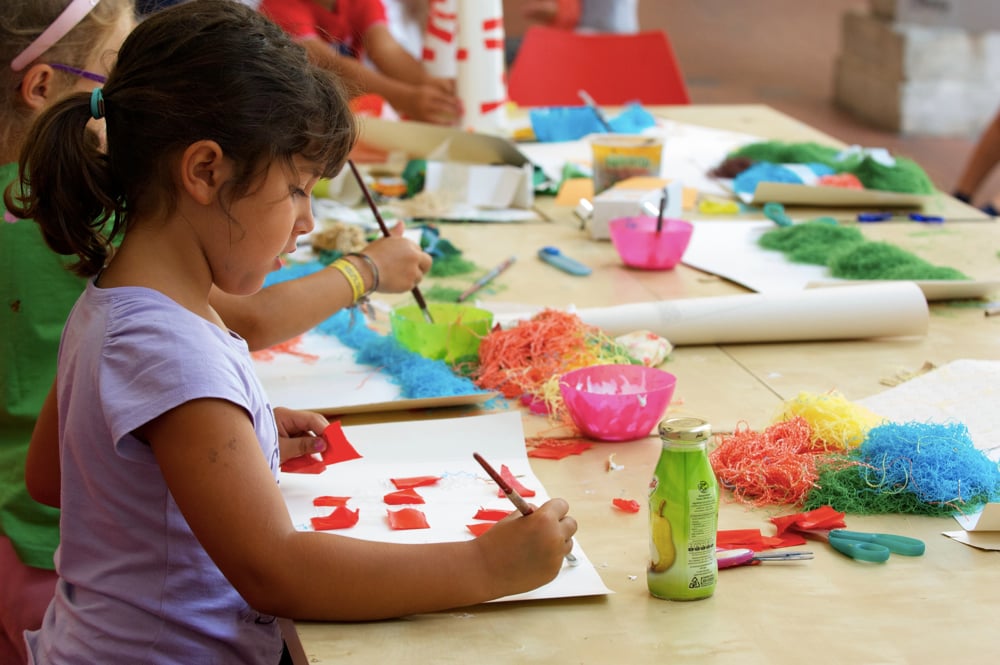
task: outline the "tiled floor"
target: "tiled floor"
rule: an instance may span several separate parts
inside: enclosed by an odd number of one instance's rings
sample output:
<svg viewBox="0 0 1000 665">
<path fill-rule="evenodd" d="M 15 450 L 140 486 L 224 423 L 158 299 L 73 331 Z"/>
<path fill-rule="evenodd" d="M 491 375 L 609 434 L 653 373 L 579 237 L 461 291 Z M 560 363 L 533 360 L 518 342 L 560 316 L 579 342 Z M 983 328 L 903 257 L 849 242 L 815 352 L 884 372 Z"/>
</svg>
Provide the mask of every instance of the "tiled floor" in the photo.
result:
<svg viewBox="0 0 1000 665">
<path fill-rule="evenodd" d="M 903 136 L 874 129 L 835 108 L 832 101 L 834 62 L 839 49 L 841 15 L 850 8 L 868 6 L 863 0 L 825 0 L 821 2 L 803 2 L 799 0 L 754 0 L 748 3 L 731 0 L 640 0 L 640 20 L 642 29 L 664 29 L 668 34 L 683 71 L 694 103 L 765 103 L 847 143 L 887 147 L 891 152 L 911 157 L 921 164 L 941 190 L 950 191 L 974 144 L 975 137 L 950 138 Z M 1000 192 L 1000 173 L 995 173 L 982 192 Z"/>
</svg>

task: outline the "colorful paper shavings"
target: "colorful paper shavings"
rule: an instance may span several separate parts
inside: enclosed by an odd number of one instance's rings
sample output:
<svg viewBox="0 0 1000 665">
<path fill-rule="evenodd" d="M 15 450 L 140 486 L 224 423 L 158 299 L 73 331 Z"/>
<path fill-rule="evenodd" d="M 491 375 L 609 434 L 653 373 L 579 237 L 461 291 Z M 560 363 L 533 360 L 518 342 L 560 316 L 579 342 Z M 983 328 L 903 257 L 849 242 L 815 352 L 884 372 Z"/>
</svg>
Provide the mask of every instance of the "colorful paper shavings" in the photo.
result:
<svg viewBox="0 0 1000 665">
<path fill-rule="evenodd" d="M 424 513 L 418 509 L 410 508 L 404 508 L 396 511 L 387 510 L 387 515 L 390 528 L 394 530 L 424 529 L 429 528 L 429 524 Z"/>
</svg>

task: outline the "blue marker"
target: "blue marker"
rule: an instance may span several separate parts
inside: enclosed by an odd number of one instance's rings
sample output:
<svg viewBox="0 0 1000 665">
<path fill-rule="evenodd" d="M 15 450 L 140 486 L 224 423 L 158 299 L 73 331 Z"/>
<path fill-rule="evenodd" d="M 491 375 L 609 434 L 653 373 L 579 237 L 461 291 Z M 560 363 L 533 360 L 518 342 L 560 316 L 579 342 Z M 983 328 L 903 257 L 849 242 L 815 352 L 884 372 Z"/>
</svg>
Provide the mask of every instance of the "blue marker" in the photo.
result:
<svg viewBox="0 0 1000 665">
<path fill-rule="evenodd" d="M 538 257 L 542 260 L 559 269 L 572 275 L 583 276 L 591 274 L 592 270 L 587 266 L 563 254 L 558 248 L 550 246 L 542 247 L 538 252 Z"/>
</svg>

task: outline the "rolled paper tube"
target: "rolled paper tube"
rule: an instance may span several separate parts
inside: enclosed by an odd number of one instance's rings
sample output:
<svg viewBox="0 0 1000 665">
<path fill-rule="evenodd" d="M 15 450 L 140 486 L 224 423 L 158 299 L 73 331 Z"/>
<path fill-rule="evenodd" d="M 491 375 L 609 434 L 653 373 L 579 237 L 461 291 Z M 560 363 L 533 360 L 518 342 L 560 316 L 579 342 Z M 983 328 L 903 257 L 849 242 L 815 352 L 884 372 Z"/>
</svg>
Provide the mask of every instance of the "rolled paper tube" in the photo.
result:
<svg viewBox="0 0 1000 665">
<path fill-rule="evenodd" d="M 877 338 L 926 335 L 930 312 L 920 287 L 911 282 L 888 282 L 875 284 L 836 286 L 770 294 L 753 294 L 634 303 L 601 308 L 580 309 L 576 312 L 584 322 L 598 327 L 612 337 L 636 330 L 649 330 L 665 338 L 676 346 L 730 343 L 755 343 Z M 497 315 L 495 319 L 505 327 L 530 315 Z"/>
<path fill-rule="evenodd" d="M 612 337 L 634 330 L 647 329 L 664 337 L 675 345 L 685 345 L 850 339 L 925 335 L 928 327 L 929 311 L 923 292 L 912 282 L 887 283 L 829 287 L 774 294 L 755 294 L 648 302 L 579 310 L 578 314 L 584 322 L 599 327 Z"/>
<path fill-rule="evenodd" d="M 426 69 L 433 77 L 453 79 L 457 76 L 458 20 L 458 0 L 431 0 L 428 11 L 428 18 L 424 35 L 423 60 Z"/>
<path fill-rule="evenodd" d="M 501 0 L 459 0 L 458 9 L 457 93 L 462 102 L 465 114 L 462 120 L 462 128 L 493 134 L 504 134 L 507 130 L 506 109 L 507 93 L 505 79 L 503 9 Z"/>
</svg>

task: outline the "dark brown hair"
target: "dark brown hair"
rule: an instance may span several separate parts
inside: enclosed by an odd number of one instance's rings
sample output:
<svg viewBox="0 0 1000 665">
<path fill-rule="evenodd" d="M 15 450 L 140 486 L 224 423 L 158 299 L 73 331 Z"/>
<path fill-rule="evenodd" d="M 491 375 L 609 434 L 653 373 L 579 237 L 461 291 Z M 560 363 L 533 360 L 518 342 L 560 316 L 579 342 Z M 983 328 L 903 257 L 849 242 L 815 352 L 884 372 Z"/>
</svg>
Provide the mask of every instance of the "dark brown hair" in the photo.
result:
<svg viewBox="0 0 1000 665">
<path fill-rule="evenodd" d="M 89 94 L 74 94 L 47 110 L 34 125 L 20 160 L 21 192 L 11 211 L 39 223 L 48 244 L 56 252 L 80 257 L 73 269 L 83 277 L 98 274 L 109 256 L 111 240 L 128 228 L 130 218 L 168 213 L 176 206 L 176 187 L 170 175 L 172 159 L 197 140 L 215 140 L 235 165 L 235 176 L 228 186 L 226 206 L 244 195 L 268 166 L 276 161 L 289 167 L 296 155 L 318 164 L 322 175 L 331 177 L 341 170 L 358 132 L 339 81 L 308 62 L 304 50 L 264 17 L 233 0 L 197 0 L 159 12 L 142 22 L 124 43 L 103 92 L 107 130 L 106 154 L 85 126 L 91 115 Z"/>
</svg>

